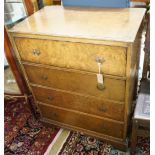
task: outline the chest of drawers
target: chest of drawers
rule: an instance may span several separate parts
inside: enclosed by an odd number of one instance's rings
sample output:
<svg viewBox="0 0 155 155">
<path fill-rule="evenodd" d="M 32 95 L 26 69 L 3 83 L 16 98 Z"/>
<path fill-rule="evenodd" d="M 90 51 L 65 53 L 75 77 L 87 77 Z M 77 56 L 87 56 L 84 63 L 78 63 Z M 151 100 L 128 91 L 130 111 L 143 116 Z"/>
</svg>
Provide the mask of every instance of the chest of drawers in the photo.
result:
<svg viewBox="0 0 155 155">
<path fill-rule="evenodd" d="M 84 132 L 85 133 L 111 142 L 114 146 L 120 149 L 127 149 L 127 135 L 131 105 L 138 68 L 138 60 L 140 40 L 140 26 L 146 9 L 131 8 L 121 9 L 91 9 L 69 8 L 64 8 L 61 6 L 53 6 L 51 7 L 46 7 L 26 19 L 9 30 L 10 37 L 15 51 L 15 54 L 28 85 L 35 99 L 37 107 L 41 114 L 41 120 L 46 123 L 55 124 L 67 128 Z M 97 60 L 105 59 L 101 66 L 101 72 L 103 76 L 104 87 L 99 87 L 97 81 L 98 65 Z"/>
</svg>

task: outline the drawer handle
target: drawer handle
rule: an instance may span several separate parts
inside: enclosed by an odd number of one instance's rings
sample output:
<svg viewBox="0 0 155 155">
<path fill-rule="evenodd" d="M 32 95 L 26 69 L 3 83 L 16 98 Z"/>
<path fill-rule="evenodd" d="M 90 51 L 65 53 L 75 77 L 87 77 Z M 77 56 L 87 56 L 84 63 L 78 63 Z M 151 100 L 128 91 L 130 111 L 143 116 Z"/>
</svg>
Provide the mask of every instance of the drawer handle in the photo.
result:
<svg viewBox="0 0 155 155">
<path fill-rule="evenodd" d="M 103 106 L 104 107 L 100 107 L 99 110 L 99 111 L 103 112 L 107 112 L 107 108 Z"/>
<path fill-rule="evenodd" d="M 58 117 L 57 113 L 52 113 L 53 118 L 54 117 Z"/>
<path fill-rule="evenodd" d="M 48 98 L 48 100 L 52 101 L 54 98 L 50 96 L 46 97 Z"/>
<path fill-rule="evenodd" d="M 97 83 L 97 86 L 98 90 L 104 90 L 105 89 L 105 85 L 101 83 Z"/>
<path fill-rule="evenodd" d="M 96 62 L 101 64 L 106 61 L 105 60 L 103 57 L 97 56 L 96 58 Z"/>
<path fill-rule="evenodd" d="M 45 75 L 44 75 L 40 77 L 42 78 L 40 79 L 46 80 L 49 78 Z"/>
<path fill-rule="evenodd" d="M 39 49 L 33 49 L 32 51 L 33 55 L 35 55 L 39 56 L 41 53 Z"/>
</svg>

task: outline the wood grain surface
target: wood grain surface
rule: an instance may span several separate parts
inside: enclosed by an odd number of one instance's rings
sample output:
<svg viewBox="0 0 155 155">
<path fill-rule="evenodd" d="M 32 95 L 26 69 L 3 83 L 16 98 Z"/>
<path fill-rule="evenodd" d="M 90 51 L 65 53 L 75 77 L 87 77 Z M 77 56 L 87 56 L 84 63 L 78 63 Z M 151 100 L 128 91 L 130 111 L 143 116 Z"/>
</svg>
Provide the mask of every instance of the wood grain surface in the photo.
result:
<svg viewBox="0 0 155 155">
<path fill-rule="evenodd" d="M 137 33 L 146 10 L 143 8 L 134 8 L 112 9 L 106 9 L 72 8 L 68 8 L 61 6 L 47 6 L 42 9 L 18 24 L 13 27 L 9 32 L 24 33 L 46 35 L 59 36 L 64 37 L 85 38 L 103 40 L 108 40 L 126 42 L 134 42 Z"/>
<path fill-rule="evenodd" d="M 74 94 L 56 90 L 52 89 L 48 89 L 44 87 L 39 87 L 34 85 L 30 85 L 32 86 L 32 89 L 36 99 L 41 102 L 56 106 L 61 107 L 68 109 L 76 110 L 80 112 L 84 112 L 89 114 L 93 114 L 99 116 L 105 117 L 116 120 L 121 121 L 125 121 L 123 120 L 124 116 L 124 103 L 115 102 L 103 100 L 97 98 L 91 97 L 86 97 L 79 95 Z"/>
<path fill-rule="evenodd" d="M 96 60 L 97 57 L 103 58 L 105 60 L 102 65 L 101 70 L 103 73 L 108 74 L 121 76 L 125 76 L 126 70 L 126 57 L 127 53 L 126 52 L 126 48 L 121 47 L 109 46 L 101 45 L 89 44 L 81 43 L 77 43 L 58 41 L 45 40 L 37 39 L 19 38 L 15 38 L 15 40 L 19 53 L 21 57 L 22 61 L 32 62 L 51 65 L 68 68 L 72 68 L 82 70 L 94 72 L 98 72 L 98 66 Z M 33 53 L 33 50 L 37 50 L 40 52 L 38 55 Z"/>
<path fill-rule="evenodd" d="M 107 134 L 118 138 L 122 138 L 123 132 L 123 124 L 121 123 L 116 123 L 108 121 L 104 119 L 100 119 L 93 117 L 91 117 L 87 115 L 85 115 L 78 113 L 73 112 L 59 108 L 54 108 L 56 107 L 49 106 L 43 103 L 40 103 L 39 105 L 42 112 L 42 115 L 43 117 L 58 121 L 63 123 L 68 124 L 79 127 L 90 130 L 105 134 Z"/>
<path fill-rule="evenodd" d="M 105 77 L 104 80 L 105 89 L 101 90 L 100 91 L 97 87 L 97 81 L 96 74 L 89 73 L 85 73 L 81 74 L 77 72 L 66 71 L 59 69 L 60 70 L 56 69 L 47 68 L 39 66 L 40 67 L 29 65 L 24 65 L 29 81 L 32 83 L 40 85 L 54 88 L 72 92 L 79 94 L 82 94 L 86 96 L 95 96 L 101 99 L 106 99 L 118 101 L 122 101 L 122 103 L 125 99 L 125 81 Z"/>
</svg>

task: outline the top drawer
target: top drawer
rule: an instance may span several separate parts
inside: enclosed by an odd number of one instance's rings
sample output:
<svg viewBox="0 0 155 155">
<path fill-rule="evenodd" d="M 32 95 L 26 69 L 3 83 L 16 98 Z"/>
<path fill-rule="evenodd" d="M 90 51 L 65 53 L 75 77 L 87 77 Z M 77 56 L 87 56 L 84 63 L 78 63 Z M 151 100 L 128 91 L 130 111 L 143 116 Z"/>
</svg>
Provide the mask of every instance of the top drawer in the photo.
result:
<svg viewBox="0 0 155 155">
<path fill-rule="evenodd" d="M 79 70 L 89 71 L 94 72 L 98 72 L 98 66 L 96 60 L 97 57 L 102 58 L 105 60 L 102 65 L 102 69 L 101 69 L 104 74 L 108 74 L 120 76 L 125 76 L 126 68 L 126 48 L 120 47 L 109 46 L 94 44 L 83 43 L 67 42 L 63 41 L 45 40 L 38 39 L 20 38 L 15 38 L 15 42 L 20 55 L 22 61 L 32 62 L 50 65 L 61 67 L 78 69 Z"/>
</svg>

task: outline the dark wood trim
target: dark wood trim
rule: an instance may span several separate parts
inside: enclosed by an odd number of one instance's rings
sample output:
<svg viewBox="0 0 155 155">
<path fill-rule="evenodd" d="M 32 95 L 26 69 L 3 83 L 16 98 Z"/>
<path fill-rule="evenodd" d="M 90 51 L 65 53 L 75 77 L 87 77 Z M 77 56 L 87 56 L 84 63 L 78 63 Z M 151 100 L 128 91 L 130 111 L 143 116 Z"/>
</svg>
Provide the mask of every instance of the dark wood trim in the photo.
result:
<svg viewBox="0 0 155 155">
<path fill-rule="evenodd" d="M 131 0 L 131 2 L 143 2 L 147 4 L 147 6 L 150 2 L 150 0 Z"/>
<path fill-rule="evenodd" d="M 53 4 L 56 5 L 61 5 L 61 0 L 53 0 Z"/>
<path fill-rule="evenodd" d="M 150 14 L 148 14 L 146 15 L 147 25 L 146 34 L 145 38 L 146 36 L 145 42 L 145 46 L 144 50 L 145 54 L 144 57 L 144 61 L 143 70 L 142 79 L 147 79 L 147 72 L 149 71 L 150 73 Z"/>
<path fill-rule="evenodd" d="M 21 92 L 21 94 L 29 94 L 29 90 L 24 79 L 24 78 L 21 73 L 19 68 L 18 67 L 17 63 L 15 59 L 15 54 L 14 56 L 13 48 L 9 39 L 6 28 L 4 26 L 4 50 L 6 58 L 12 71 L 16 81 L 18 85 Z"/>
<path fill-rule="evenodd" d="M 32 15 L 34 12 L 34 8 L 32 3 L 31 0 L 24 0 L 25 6 L 27 10 L 28 16 Z"/>
</svg>

